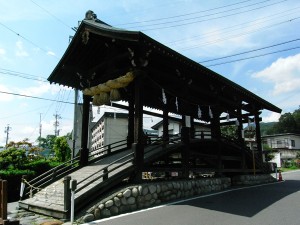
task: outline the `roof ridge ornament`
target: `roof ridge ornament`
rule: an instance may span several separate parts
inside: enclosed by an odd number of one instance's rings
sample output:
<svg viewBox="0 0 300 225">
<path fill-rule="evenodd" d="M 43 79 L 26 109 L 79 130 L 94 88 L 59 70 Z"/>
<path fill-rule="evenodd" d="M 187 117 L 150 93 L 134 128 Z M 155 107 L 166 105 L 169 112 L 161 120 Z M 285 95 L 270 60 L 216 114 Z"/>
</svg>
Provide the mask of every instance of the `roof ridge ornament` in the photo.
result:
<svg viewBox="0 0 300 225">
<path fill-rule="evenodd" d="M 92 10 L 88 10 L 85 15 L 85 19 L 88 20 L 92 20 L 96 21 L 97 20 L 97 16 Z"/>
</svg>

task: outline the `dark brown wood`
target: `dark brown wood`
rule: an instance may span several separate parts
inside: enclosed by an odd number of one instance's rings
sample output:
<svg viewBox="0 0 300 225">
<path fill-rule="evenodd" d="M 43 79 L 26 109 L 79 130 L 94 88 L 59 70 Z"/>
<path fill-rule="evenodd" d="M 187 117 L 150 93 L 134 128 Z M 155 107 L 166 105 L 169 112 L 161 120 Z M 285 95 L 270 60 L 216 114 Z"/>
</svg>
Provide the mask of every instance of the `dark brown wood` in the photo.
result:
<svg viewBox="0 0 300 225">
<path fill-rule="evenodd" d="M 129 99 L 128 106 L 128 128 L 127 145 L 129 149 L 134 141 L 134 109 L 134 88 L 131 87 L 132 94 Z"/>
<path fill-rule="evenodd" d="M 260 122 L 259 114 L 261 113 L 257 112 L 255 115 L 255 123 L 256 139 L 257 149 L 259 158 L 261 161 L 261 162 L 263 161 L 262 152 L 262 143 L 261 138 L 260 125 L 259 120 Z"/>
<path fill-rule="evenodd" d="M 168 129 L 169 123 L 168 110 L 167 106 L 164 106 L 163 111 L 163 138 L 164 142 L 168 142 L 169 140 L 169 127 Z"/>
<path fill-rule="evenodd" d="M 82 123 L 82 127 L 81 142 L 80 161 L 80 165 L 83 166 L 87 165 L 88 163 L 88 158 L 89 152 L 88 145 L 89 129 L 90 105 L 91 97 L 89 96 L 83 95 L 83 104 Z"/>
<path fill-rule="evenodd" d="M 245 121 L 243 121 L 242 117 L 243 117 L 242 113 L 242 109 L 240 106 L 237 110 L 238 117 L 237 118 L 238 123 L 237 130 L 238 140 L 241 145 L 241 169 L 243 169 L 243 171 L 246 167 L 246 160 L 245 149 L 243 148 L 244 144 L 244 140 L 242 136 L 243 122 Z M 247 121 L 244 122 L 249 122 L 247 118 Z"/>
<path fill-rule="evenodd" d="M 136 71 L 137 76 L 135 79 L 135 106 L 134 111 L 135 109 L 134 118 L 134 143 L 136 143 L 135 150 L 135 155 L 136 175 L 136 179 L 137 183 L 141 178 L 142 180 L 142 174 L 144 162 L 144 146 L 145 136 L 143 132 L 143 94 L 144 96 L 143 89 L 143 72 L 141 71 Z"/>
<path fill-rule="evenodd" d="M 0 219 L 4 220 L 8 219 L 7 218 L 7 181 L 5 180 L 0 180 L 0 208 L 1 206 L 0 211 Z M 1 223 L 1 220 L 0 221 Z"/>
<path fill-rule="evenodd" d="M 189 177 L 189 160 L 190 142 L 190 128 L 185 126 L 184 125 L 181 129 L 181 140 L 184 144 L 184 146 L 181 151 L 182 162 L 183 174 L 182 174 L 184 179 Z"/>
<path fill-rule="evenodd" d="M 213 118 L 211 118 L 211 132 L 212 138 L 216 139 L 218 143 L 217 146 L 217 169 L 221 170 L 223 168 L 222 157 L 222 153 L 221 138 L 220 121 L 220 114 L 221 114 L 217 108 L 215 107 L 211 107 Z M 220 174 L 219 174 L 217 175 L 222 175 Z"/>
</svg>

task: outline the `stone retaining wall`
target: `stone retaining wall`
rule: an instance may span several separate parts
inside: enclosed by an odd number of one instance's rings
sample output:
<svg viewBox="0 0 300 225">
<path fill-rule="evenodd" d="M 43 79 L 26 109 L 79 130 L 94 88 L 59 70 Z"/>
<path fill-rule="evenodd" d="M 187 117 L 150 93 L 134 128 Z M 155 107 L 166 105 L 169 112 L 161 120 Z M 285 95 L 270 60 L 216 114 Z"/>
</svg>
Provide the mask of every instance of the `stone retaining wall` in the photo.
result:
<svg viewBox="0 0 300 225">
<path fill-rule="evenodd" d="M 225 177 L 221 178 L 211 178 L 187 180 L 175 181 L 152 182 L 128 187 L 124 188 L 104 199 L 87 211 L 86 215 L 82 217 L 76 222 L 85 223 L 104 218 L 120 214 L 150 207 L 171 201 L 200 195 L 216 191 L 220 191 L 232 186 L 247 185 L 253 185 L 274 182 L 277 180 L 269 174 L 261 174 L 259 175 L 241 175 L 230 178 Z"/>
<path fill-rule="evenodd" d="M 88 210 L 86 215 L 79 219 L 77 222 L 84 223 L 120 214 L 150 207 L 174 200 L 195 196 L 211 192 L 218 191 L 231 187 L 231 178 L 208 178 L 206 179 L 200 179 L 176 181 L 166 181 L 154 183 L 154 182 L 133 186 L 127 187 L 104 199 L 92 208 Z"/>
<path fill-rule="evenodd" d="M 243 185 L 254 185 L 266 183 L 275 182 L 276 180 L 277 179 L 268 174 L 260 174 L 258 175 L 244 175 L 234 176 L 232 179 L 232 186 Z"/>
</svg>

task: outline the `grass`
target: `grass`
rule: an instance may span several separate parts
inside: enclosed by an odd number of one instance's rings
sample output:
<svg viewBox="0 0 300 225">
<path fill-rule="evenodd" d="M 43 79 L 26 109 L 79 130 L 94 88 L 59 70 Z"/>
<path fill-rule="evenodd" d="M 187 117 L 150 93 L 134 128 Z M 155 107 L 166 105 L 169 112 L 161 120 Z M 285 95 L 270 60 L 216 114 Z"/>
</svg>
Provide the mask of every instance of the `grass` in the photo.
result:
<svg viewBox="0 0 300 225">
<path fill-rule="evenodd" d="M 295 170 L 299 170 L 300 168 L 296 166 L 292 166 L 290 167 L 282 167 L 280 168 L 281 172 L 286 172 Z"/>
</svg>

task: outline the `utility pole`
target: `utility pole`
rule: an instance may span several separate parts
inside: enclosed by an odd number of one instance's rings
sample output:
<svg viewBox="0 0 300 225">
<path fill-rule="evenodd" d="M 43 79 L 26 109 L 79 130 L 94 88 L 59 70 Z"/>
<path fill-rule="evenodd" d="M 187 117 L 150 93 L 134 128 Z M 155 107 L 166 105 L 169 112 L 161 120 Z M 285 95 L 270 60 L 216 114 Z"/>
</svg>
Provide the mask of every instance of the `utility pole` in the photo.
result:
<svg viewBox="0 0 300 225">
<path fill-rule="evenodd" d="M 42 127 L 41 118 L 42 113 L 40 113 L 40 119 L 39 132 L 39 138 L 41 138 L 42 131 Z"/>
<path fill-rule="evenodd" d="M 5 148 L 7 148 L 9 136 L 9 132 L 11 129 L 10 125 L 8 123 L 7 127 L 5 127 L 4 133 L 6 133 L 6 143 Z"/>
<path fill-rule="evenodd" d="M 54 126 L 55 130 L 54 129 L 55 136 L 59 136 L 59 130 L 60 132 L 59 128 L 58 130 L 59 122 L 58 120 L 62 118 L 61 117 L 56 111 L 56 114 L 53 115 L 55 118 Z"/>
</svg>

